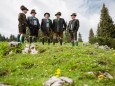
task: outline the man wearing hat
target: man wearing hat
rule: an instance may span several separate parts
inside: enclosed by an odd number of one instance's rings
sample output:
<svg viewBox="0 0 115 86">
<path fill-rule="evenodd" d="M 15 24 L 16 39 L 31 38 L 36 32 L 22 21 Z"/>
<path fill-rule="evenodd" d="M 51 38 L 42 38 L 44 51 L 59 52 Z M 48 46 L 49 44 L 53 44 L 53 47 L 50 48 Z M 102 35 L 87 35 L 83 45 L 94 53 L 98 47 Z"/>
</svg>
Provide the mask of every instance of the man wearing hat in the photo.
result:
<svg viewBox="0 0 115 86">
<path fill-rule="evenodd" d="M 27 20 L 28 26 L 30 30 L 29 42 L 32 43 L 33 42 L 37 42 L 38 32 L 40 28 L 40 26 L 38 18 L 35 17 L 36 13 L 37 12 L 33 9 L 32 9 L 30 14 L 33 16 L 28 17 Z"/>
<path fill-rule="evenodd" d="M 19 22 L 18 26 L 19 30 L 19 33 L 17 37 L 17 41 L 20 42 L 24 43 L 24 36 L 26 33 L 26 26 L 27 24 L 26 19 L 26 15 L 25 14 L 27 13 L 28 9 L 24 6 L 22 5 L 20 8 L 22 12 L 20 13 L 19 14 L 18 20 Z"/>
<path fill-rule="evenodd" d="M 72 45 L 73 46 L 76 44 L 78 47 L 77 36 L 77 32 L 79 28 L 79 21 L 80 20 L 76 19 L 77 14 L 76 16 L 76 13 L 73 13 L 71 16 L 72 20 L 69 21 L 68 27 L 71 39 Z"/>
<path fill-rule="evenodd" d="M 60 45 L 62 45 L 63 33 L 64 30 L 66 30 L 66 24 L 64 19 L 59 17 L 61 16 L 61 12 L 57 12 L 55 15 L 56 17 L 57 18 L 53 20 L 53 29 L 52 27 L 53 33 L 53 45 L 55 45 L 56 40 L 59 35 Z"/>
<path fill-rule="evenodd" d="M 41 24 L 41 29 L 43 33 L 44 36 L 42 40 L 43 46 L 44 44 L 45 39 L 47 36 L 48 40 L 48 46 L 50 43 L 50 36 L 52 25 L 52 21 L 53 20 L 49 19 L 50 15 L 49 13 L 45 13 L 44 16 L 46 18 L 42 19 Z"/>
</svg>

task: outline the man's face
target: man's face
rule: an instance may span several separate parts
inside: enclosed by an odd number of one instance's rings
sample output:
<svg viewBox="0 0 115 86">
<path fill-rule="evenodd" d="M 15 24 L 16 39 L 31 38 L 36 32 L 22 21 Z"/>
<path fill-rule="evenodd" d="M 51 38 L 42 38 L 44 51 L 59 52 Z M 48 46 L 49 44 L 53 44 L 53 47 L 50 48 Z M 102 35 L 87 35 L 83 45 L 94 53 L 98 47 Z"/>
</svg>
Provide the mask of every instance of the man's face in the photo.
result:
<svg viewBox="0 0 115 86">
<path fill-rule="evenodd" d="M 37 13 L 32 13 L 32 16 L 35 16 L 36 14 Z"/>
<path fill-rule="evenodd" d="M 77 17 L 75 16 L 71 16 L 72 19 L 75 19 Z"/>
<path fill-rule="evenodd" d="M 47 14 L 46 13 L 45 18 L 49 18 L 49 15 Z"/>
<path fill-rule="evenodd" d="M 60 15 L 56 15 L 57 18 L 60 18 Z"/>
<path fill-rule="evenodd" d="M 28 11 L 29 10 L 26 10 L 22 11 L 26 14 Z"/>
</svg>

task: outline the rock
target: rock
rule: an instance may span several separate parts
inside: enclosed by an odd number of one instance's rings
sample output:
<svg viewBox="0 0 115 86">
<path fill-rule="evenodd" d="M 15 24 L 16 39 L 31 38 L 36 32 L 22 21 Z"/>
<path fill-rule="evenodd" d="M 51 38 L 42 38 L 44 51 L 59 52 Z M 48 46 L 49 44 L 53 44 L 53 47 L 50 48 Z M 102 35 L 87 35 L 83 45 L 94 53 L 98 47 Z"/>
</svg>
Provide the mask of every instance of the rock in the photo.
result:
<svg viewBox="0 0 115 86">
<path fill-rule="evenodd" d="M 99 50 L 100 49 L 104 50 L 104 46 L 99 46 Z"/>
<path fill-rule="evenodd" d="M 95 43 L 95 45 L 99 45 L 99 43 Z"/>
<path fill-rule="evenodd" d="M 13 51 L 10 51 L 9 53 L 10 55 L 13 54 Z"/>
<path fill-rule="evenodd" d="M 99 77 L 101 75 L 104 77 L 102 78 L 113 79 L 113 76 L 107 72 L 95 71 L 97 72 L 88 72 L 85 74 L 96 76 L 94 77 Z"/>
<path fill-rule="evenodd" d="M 109 49 L 111 48 L 106 45 L 102 45 L 104 46 L 100 46 L 97 48 L 104 50 L 111 50 Z"/>
<path fill-rule="evenodd" d="M 25 47 L 27 48 L 30 48 L 30 45 L 28 44 L 27 43 Z"/>
<path fill-rule="evenodd" d="M 26 44 L 25 48 L 23 49 L 25 50 L 22 50 L 23 55 L 24 54 L 29 54 L 27 53 L 34 54 L 38 54 L 38 51 L 36 49 L 36 45 L 34 44 L 28 45 L 30 44 Z"/>
<path fill-rule="evenodd" d="M 62 84 L 64 83 L 61 82 L 56 82 L 50 86 L 64 86 Z"/>
<path fill-rule="evenodd" d="M 75 82 L 71 79 L 67 77 L 60 77 L 61 80 L 70 85 L 73 85 L 74 83 Z"/>
<path fill-rule="evenodd" d="M 111 50 L 109 49 L 111 48 L 106 45 L 99 46 L 98 42 L 97 44 L 96 42 L 94 45 L 94 48 L 98 49 L 107 50 Z"/>
<path fill-rule="evenodd" d="M 32 54 L 38 54 L 38 51 L 36 49 L 36 45 L 34 44 L 33 43 L 30 47 L 31 52 L 29 53 Z"/>
<path fill-rule="evenodd" d="M 38 54 L 38 51 L 34 48 L 33 50 L 32 48 L 30 54 Z"/>
<path fill-rule="evenodd" d="M 3 83 L 0 83 L 0 86 L 10 86 L 12 85 L 7 85 Z"/>
<path fill-rule="evenodd" d="M 45 86 L 52 86 L 52 84 L 54 84 L 56 82 L 62 82 L 60 79 L 54 76 L 52 77 L 42 85 Z"/>
<path fill-rule="evenodd" d="M 27 53 L 34 54 L 38 54 L 38 51 L 36 49 L 36 45 L 34 44 L 28 45 L 30 44 L 26 44 L 25 48 L 23 49 L 25 50 L 22 50 L 23 55 L 24 54 L 29 54 Z"/>
<path fill-rule="evenodd" d="M 99 48 L 99 44 L 97 43 L 95 43 L 94 46 L 94 48 L 97 48 L 95 49 Z"/>
<path fill-rule="evenodd" d="M 28 54 L 30 51 L 30 49 L 28 48 L 24 48 L 24 50 L 22 50 L 23 55 L 24 54 Z"/>
<path fill-rule="evenodd" d="M 30 45 L 28 44 L 26 44 L 24 50 L 22 50 L 23 55 L 24 54 L 26 54 L 30 53 Z"/>
<path fill-rule="evenodd" d="M 87 72 L 86 74 L 90 75 L 94 75 L 94 72 L 90 71 L 92 72 Z"/>
<path fill-rule="evenodd" d="M 113 76 L 107 72 L 106 73 L 105 71 L 104 76 L 106 76 L 106 78 L 111 79 L 113 79 Z"/>
<path fill-rule="evenodd" d="M 33 43 L 30 47 L 30 49 L 32 49 L 36 48 L 36 45 L 34 44 Z"/>
<path fill-rule="evenodd" d="M 63 86 L 68 85 L 69 86 L 73 86 L 74 82 L 73 80 L 67 77 L 62 77 L 58 78 L 54 76 L 52 77 L 42 85 L 45 86 Z"/>
<path fill-rule="evenodd" d="M 91 44 L 87 42 L 85 42 L 84 41 L 83 46 L 89 46 Z"/>
<path fill-rule="evenodd" d="M 103 47 L 108 50 L 111 48 L 106 45 Z"/>
<path fill-rule="evenodd" d="M 9 46 L 12 47 L 16 47 L 22 44 L 19 42 L 13 41 L 9 43 Z"/>
<path fill-rule="evenodd" d="M 83 86 L 88 86 L 88 84 L 84 84 Z"/>
</svg>

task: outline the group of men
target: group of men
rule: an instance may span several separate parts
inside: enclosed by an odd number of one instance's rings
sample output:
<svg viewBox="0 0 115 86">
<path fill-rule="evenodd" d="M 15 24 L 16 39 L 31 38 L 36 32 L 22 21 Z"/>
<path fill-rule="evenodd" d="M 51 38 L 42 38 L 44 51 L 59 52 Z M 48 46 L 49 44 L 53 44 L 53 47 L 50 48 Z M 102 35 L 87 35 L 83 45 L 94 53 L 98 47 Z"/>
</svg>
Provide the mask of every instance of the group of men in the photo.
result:
<svg viewBox="0 0 115 86">
<path fill-rule="evenodd" d="M 78 45 L 77 38 L 77 32 L 79 28 L 79 21 L 80 20 L 76 19 L 77 14 L 76 16 L 76 13 L 73 13 L 71 16 L 72 20 L 70 20 L 68 26 L 66 23 L 64 19 L 59 17 L 61 17 L 61 12 L 57 12 L 56 15 L 55 13 L 56 19 L 55 18 L 52 23 L 52 20 L 50 18 L 50 13 L 48 13 L 48 12 L 44 14 L 44 18 L 42 20 L 40 25 L 38 18 L 35 17 L 36 13 L 36 12 L 33 8 L 30 13 L 31 15 L 31 16 L 26 18 L 26 14 L 28 11 L 28 9 L 24 6 L 22 5 L 20 8 L 22 12 L 20 13 L 19 14 L 18 20 L 19 22 L 19 26 L 18 24 L 19 29 L 19 33 L 17 37 L 17 41 L 20 42 L 24 43 L 24 37 L 26 33 L 26 27 L 28 27 L 30 32 L 29 39 L 29 41 L 30 43 L 35 42 L 37 41 L 38 33 L 38 32 L 40 28 L 43 34 L 42 44 L 44 45 L 45 39 L 46 37 L 48 40 L 48 44 L 50 44 L 51 40 L 50 40 L 51 38 L 50 37 L 52 31 L 53 35 L 53 45 L 55 45 L 57 38 L 58 37 L 59 37 L 60 45 L 62 45 L 63 41 L 63 32 L 67 30 L 69 30 L 70 35 L 72 44 L 73 47 L 75 44 Z"/>
</svg>

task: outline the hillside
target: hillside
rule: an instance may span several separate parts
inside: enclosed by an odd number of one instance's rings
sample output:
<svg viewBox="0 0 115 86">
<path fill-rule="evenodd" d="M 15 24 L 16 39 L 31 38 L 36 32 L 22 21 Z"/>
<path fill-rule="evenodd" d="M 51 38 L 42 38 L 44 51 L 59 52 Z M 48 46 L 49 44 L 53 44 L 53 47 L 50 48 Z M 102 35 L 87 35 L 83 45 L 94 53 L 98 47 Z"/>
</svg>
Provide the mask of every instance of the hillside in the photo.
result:
<svg viewBox="0 0 115 86">
<path fill-rule="evenodd" d="M 51 77 L 56 75 L 56 70 L 59 68 L 61 71 L 61 76 L 64 76 L 69 77 L 74 80 L 75 84 L 75 86 L 86 86 L 84 85 L 91 86 L 115 86 L 115 50 L 112 49 L 110 50 L 95 49 L 94 46 L 94 45 L 83 46 L 81 42 L 78 47 L 73 47 L 69 44 L 66 44 L 62 46 L 60 46 L 57 44 L 56 46 L 50 45 L 51 46 L 45 45 L 43 46 L 42 44 L 38 43 L 37 44 L 37 49 L 39 52 L 39 54 L 35 55 L 25 54 L 21 54 L 21 52 L 20 52 L 24 47 L 26 45 L 22 45 L 21 48 L 17 49 L 18 48 L 10 48 L 8 45 L 8 43 L 0 43 L 0 82 L 3 83 L 15 86 L 42 86 L 42 83 L 46 81 Z M 113 76 L 113 79 L 105 78 L 99 76 L 100 72 L 102 73 L 107 72 Z M 14 53 L 9 55 L 7 52 L 7 51 L 12 50 L 14 51 Z M 89 73 L 91 73 L 94 72 L 94 75 Z"/>
</svg>

